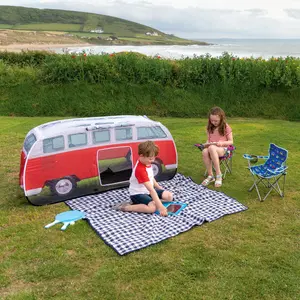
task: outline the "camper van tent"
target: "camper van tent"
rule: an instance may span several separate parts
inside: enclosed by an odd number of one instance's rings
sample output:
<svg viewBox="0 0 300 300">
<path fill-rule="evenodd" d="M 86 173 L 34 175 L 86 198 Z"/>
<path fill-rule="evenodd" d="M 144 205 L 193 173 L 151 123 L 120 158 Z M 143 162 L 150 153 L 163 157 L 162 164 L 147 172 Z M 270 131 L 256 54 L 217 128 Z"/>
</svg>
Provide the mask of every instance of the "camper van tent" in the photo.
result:
<svg viewBox="0 0 300 300">
<path fill-rule="evenodd" d="M 176 173 L 178 164 L 177 153 L 175 143 L 168 129 L 159 122 L 154 121 L 145 116 L 127 116 L 116 116 L 81 118 L 54 121 L 37 126 L 28 132 L 25 139 L 21 154 L 20 173 L 19 180 L 26 196 L 32 204 L 40 205 L 58 202 L 86 195 L 128 186 L 132 170 L 138 158 L 138 143 L 148 140 L 152 140 L 160 147 L 160 152 L 153 165 L 155 176 L 158 181 L 172 179 Z"/>
</svg>

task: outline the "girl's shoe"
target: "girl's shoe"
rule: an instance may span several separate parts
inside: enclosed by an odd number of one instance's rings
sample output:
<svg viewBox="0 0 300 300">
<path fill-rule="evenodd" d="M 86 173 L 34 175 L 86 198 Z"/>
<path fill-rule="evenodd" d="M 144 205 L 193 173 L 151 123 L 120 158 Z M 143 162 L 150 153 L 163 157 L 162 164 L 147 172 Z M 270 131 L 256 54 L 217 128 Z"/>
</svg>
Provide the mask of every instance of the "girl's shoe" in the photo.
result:
<svg viewBox="0 0 300 300">
<path fill-rule="evenodd" d="M 222 174 L 218 174 L 220 175 L 216 175 L 215 187 L 217 187 L 217 188 L 222 186 Z"/>
<path fill-rule="evenodd" d="M 201 184 L 204 186 L 208 186 L 210 183 L 215 181 L 215 180 L 214 176 L 209 175 Z"/>
</svg>

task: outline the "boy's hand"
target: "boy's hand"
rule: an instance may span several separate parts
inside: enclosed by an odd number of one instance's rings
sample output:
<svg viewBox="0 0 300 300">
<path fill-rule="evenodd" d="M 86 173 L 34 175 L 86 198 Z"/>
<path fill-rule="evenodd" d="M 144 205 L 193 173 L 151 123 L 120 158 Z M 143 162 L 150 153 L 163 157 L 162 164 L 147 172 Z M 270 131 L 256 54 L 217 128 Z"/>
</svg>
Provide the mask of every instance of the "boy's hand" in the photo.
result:
<svg viewBox="0 0 300 300">
<path fill-rule="evenodd" d="M 143 183 L 150 193 L 151 197 L 155 204 L 157 209 L 159 212 L 161 216 L 167 216 L 168 214 L 167 209 L 163 205 L 161 201 L 158 197 L 157 193 L 154 188 L 150 181 L 148 182 Z"/>
<path fill-rule="evenodd" d="M 166 208 L 167 207 L 161 206 L 163 207 L 159 208 L 160 216 L 168 216 L 168 212 Z"/>
</svg>

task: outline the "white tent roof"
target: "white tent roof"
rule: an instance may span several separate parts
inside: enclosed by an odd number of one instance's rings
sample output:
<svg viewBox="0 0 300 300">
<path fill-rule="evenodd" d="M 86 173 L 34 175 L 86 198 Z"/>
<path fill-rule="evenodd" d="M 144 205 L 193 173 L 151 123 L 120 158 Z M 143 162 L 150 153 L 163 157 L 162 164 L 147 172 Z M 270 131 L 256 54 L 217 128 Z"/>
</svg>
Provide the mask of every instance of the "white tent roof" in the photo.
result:
<svg viewBox="0 0 300 300">
<path fill-rule="evenodd" d="M 63 120 L 54 121 L 43 124 L 36 127 L 32 130 L 41 138 L 42 137 L 44 138 L 49 136 L 53 136 L 66 131 L 71 131 L 77 127 L 84 127 L 88 128 L 97 127 L 101 127 L 101 125 L 106 125 L 109 127 L 123 126 L 130 125 L 144 124 L 144 125 L 152 123 L 152 125 L 154 121 L 145 116 L 125 115 L 120 115 L 118 116 L 92 117 L 84 118 L 67 119 Z"/>
</svg>

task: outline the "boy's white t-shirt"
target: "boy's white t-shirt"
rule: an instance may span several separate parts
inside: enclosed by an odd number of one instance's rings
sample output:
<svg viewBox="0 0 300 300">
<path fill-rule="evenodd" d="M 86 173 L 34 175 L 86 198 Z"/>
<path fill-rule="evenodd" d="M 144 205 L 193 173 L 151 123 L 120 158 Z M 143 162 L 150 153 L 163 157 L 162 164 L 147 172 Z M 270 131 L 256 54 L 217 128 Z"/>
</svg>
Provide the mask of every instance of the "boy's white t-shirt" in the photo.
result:
<svg viewBox="0 0 300 300">
<path fill-rule="evenodd" d="M 143 194 L 150 194 L 148 190 L 143 183 L 148 182 L 150 181 L 153 186 L 154 184 L 154 176 L 153 172 L 152 165 L 148 166 L 145 165 L 139 161 L 138 161 L 133 170 L 130 179 L 129 191 L 130 195 Z"/>
</svg>

